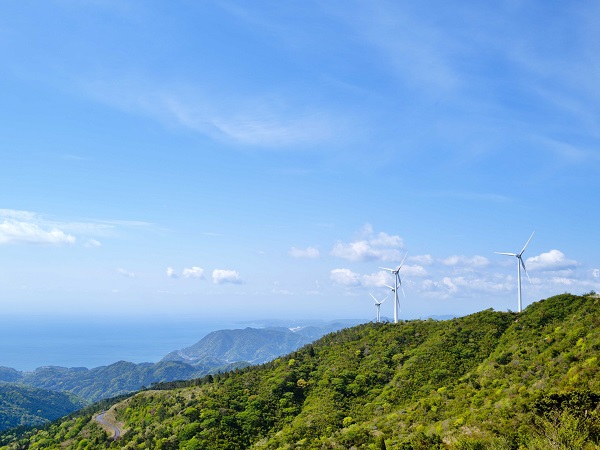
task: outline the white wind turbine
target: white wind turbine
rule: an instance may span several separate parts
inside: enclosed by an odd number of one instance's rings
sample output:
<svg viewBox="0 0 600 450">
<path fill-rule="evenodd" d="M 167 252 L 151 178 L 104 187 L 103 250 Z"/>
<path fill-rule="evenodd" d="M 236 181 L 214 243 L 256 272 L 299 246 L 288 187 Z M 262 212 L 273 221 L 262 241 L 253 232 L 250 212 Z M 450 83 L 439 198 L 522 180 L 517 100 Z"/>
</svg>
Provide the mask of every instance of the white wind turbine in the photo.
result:
<svg viewBox="0 0 600 450">
<path fill-rule="evenodd" d="M 395 300 L 394 311 L 394 323 L 398 323 L 399 308 L 398 287 L 400 287 L 402 291 L 404 297 L 406 296 L 402 287 L 402 281 L 399 273 L 403 263 L 406 258 L 408 252 L 407 252 L 399 266 L 395 269 L 380 267 L 380 269 L 386 270 L 392 273 L 395 277 L 395 282 L 394 287 L 388 285 L 384 285 L 391 289 L 394 293 Z"/>
<path fill-rule="evenodd" d="M 383 302 L 387 299 L 387 295 L 383 300 L 379 301 L 370 293 L 369 295 L 372 297 L 375 302 L 376 310 L 377 308 L 376 322 L 379 323 L 380 321 L 380 307 Z"/>
<path fill-rule="evenodd" d="M 533 232 L 523 248 L 518 254 L 512 253 L 499 252 L 495 252 L 495 253 L 503 255 L 513 256 L 517 258 L 518 276 L 518 312 L 522 312 L 522 305 L 521 284 L 521 265 L 525 272 L 529 281 L 531 282 L 524 263 L 522 259 L 522 255 L 524 252 L 527 246 L 531 240 L 535 232 Z"/>
</svg>

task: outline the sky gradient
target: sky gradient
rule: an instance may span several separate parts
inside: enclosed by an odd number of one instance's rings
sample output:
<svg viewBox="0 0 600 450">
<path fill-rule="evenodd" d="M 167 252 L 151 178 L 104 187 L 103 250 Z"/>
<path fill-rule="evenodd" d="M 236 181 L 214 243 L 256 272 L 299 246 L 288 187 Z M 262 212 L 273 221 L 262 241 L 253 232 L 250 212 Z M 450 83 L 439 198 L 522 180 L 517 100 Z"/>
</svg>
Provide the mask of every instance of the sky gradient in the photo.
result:
<svg viewBox="0 0 600 450">
<path fill-rule="evenodd" d="M 191 1 L 158 2 L 97 0 L 87 1 L 7 2 L 0 3 L 0 129 L 0 306 L 3 315 L 219 317 L 246 318 L 375 318 L 375 308 L 369 293 L 383 299 L 393 278 L 378 268 L 396 266 L 406 253 L 401 318 L 468 314 L 482 309 L 517 310 L 516 260 L 493 252 L 518 252 L 535 230 L 524 256 L 531 282 L 523 277 L 523 306 L 556 293 L 600 290 L 600 261 L 597 252 L 600 184 L 600 26 L 600 5 L 590 2 L 509 1 L 463 5 L 439 1 L 410 4 L 380 1 L 277 2 Z M 382 316 L 392 317 L 392 301 L 382 304 Z"/>
</svg>

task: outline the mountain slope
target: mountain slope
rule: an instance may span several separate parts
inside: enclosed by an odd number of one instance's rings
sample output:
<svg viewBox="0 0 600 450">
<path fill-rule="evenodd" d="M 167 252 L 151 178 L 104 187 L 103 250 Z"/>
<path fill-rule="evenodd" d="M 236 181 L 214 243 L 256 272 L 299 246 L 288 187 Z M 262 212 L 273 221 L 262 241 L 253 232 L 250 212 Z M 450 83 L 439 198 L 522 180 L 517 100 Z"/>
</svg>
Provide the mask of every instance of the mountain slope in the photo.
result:
<svg viewBox="0 0 600 450">
<path fill-rule="evenodd" d="M 532 304 L 522 313 L 483 311 L 466 317 L 443 321 L 412 321 L 399 324 L 367 324 L 331 334 L 287 356 L 260 366 L 181 383 L 166 383 L 156 390 L 142 392 L 112 407 L 118 419 L 125 423 L 126 432 L 116 446 L 130 448 L 238 449 L 321 448 L 481 449 L 488 448 L 504 449 L 595 448 L 600 442 L 600 371 L 597 354 L 600 349 L 600 300 L 564 294 Z M 64 421 L 4 449 L 26 448 L 34 444 L 40 448 L 74 448 L 85 438 L 97 449 L 112 445 L 92 422 L 78 427 Z"/>
<path fill-rule="evenodd" d="M 188 379 L 204 375 L 206 373 L 185 363 L 175 362 L 160 362 L 156 364 L 147 363 L 137 364 L 121 361 L 110 365 L 98 367 L 93 369 L 79 368 L 68 368 L 52 366 L 41 367 L 32 372 L 16 372 L 20 375 L 15 381 L 22 385 L 62 392 L 69 392 L 89 401 L 97 401 L 104 398 L 111 397 L 134 391 L 157 382 Z"/>
<path fill-rule="evenodd" d="M 72 395 L 36 388 L 0 383 L 0 431 L 25 424 L 34 425 L 42 424 L 66 415 L 71 412 L 83 407 L 86 403 Z"/>
</svg>

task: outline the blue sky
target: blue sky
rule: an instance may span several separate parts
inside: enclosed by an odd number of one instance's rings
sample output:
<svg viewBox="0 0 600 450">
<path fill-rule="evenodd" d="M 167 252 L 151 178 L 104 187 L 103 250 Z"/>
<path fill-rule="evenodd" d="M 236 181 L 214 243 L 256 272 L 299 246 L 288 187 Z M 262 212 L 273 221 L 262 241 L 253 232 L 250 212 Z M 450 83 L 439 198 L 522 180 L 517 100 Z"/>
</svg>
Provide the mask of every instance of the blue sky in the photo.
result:
<svg viewBox="0 0 600 450">
<path fill-rule="evenodd" d="M 0 129 L 0 307 L 4 315 L 217 317 L 254 318 L 373 318 L 376 312 L 368 293 L 383 298 L 392 279 L 378 268 L 398 264 L 407 251 L 401 318 L 468 313 L 483 309 L 516 310 L 516 260 L 493 252 L 518 252 L 535 229 L 535 235 L 524 255 L 531 280 L 523 283 L 524 304 L 558 293 L 600 290 L 600 263 L 597 252 L 600 184 L 600 29 L 597 25 L 600 7 L 592 2 L 506 1 L 461 5 L 444 2 L 232 2 L 61 1 L 0 3 Z M 381 315 L 392 316 L 392 302 L 385 302 Z"/>
</svg>

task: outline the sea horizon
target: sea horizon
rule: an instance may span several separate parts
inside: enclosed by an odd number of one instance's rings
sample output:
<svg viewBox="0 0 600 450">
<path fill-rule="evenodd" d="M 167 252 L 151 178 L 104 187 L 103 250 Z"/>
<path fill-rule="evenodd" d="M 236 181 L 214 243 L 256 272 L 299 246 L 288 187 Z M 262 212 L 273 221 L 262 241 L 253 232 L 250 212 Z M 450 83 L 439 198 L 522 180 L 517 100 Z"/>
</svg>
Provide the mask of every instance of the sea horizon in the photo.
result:
<svg viewBox="0 0 600 450">
<path fill-rule="evenodd" d="M 180 318 L 169 318 L 165 320 L 156 317 L 142 318 L 135 320 L 124 318 L 115 319 L 99 318 L 72 318 L 29 316 L 15 316 L 4 320 L 0 330 L 0 366 L 12 368 L 21 371 L 32 371 L 40 367 L 50 366 L 71 367 L 85 367 L 89 369 L 122 361 L 137 363 L 156 363 L 170 352 L 191 346 L 212 331 L 229 328 L 238 328 L 247 326 L 238 321 Z"/>
<path fill-rule="evenodd" d="M 292 328 L 298 325 L 324 324 L 330 322 L 347 321 L 349 325 L 363 322 L 369 319 L 283 319 L 267 318 L 263 319 L 243 318 L 219 319 L 211 318 L 142 316 L 138 318 L 125 317 L 115 318 L 93 316 L 77 317 L 28 315 L 5 317 L 0 332 L 0 367 L 7 367 L 26 372 L 48 366 L 93 368 L 112 364 L 121 361 L 136 363 L 156 363 L 170 352 L 182 349 L 193 345 L 211 332 L 226 329 L 257 328 L 279 326 Z"/>
</svg>

